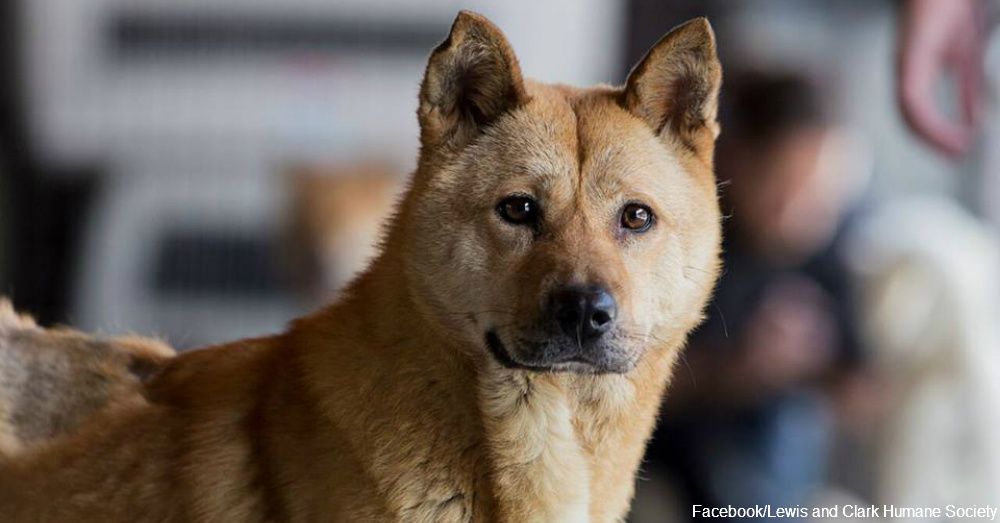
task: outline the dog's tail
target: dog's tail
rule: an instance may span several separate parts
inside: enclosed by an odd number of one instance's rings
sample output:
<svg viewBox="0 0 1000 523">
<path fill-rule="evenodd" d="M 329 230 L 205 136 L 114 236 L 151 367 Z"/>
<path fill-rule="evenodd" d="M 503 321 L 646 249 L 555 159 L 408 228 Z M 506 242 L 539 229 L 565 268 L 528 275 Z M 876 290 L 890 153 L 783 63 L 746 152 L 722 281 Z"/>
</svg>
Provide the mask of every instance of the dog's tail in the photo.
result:
<svg viewBox="0 0 1000 523">
<path fill-rule="evenodd" d="M 10 331 L 17 329 L 36 328 L 38 327 L 33 318 L 27 315 L 22 315 L 17 313 L 11 301 L 4 297 L 0 297 L 0 334 L 4 334 Z"/>
<path fill-rule="evenodd" d="M 162 340 L 158 339 L 135 336 L 113 338 L 111 342 L 120 350 L 128 354 L 130 359 L 129 370 L 139 381 L 146 382 L 154 376 L 176 355 L 176 351 Z"/>
<path fill-rule="evenodd" d="M 8 395 L 10 393 L 8 376 L 3 372 L 6 361 L 0 359 L 0 457 L 14 455 L 22 449 L 22 443 L 10 421 L 11 411 Z M 18 315 L 10 300 L 0 295 L 0 354 L 4 354 L 10 346 L 11 338 L 14 333 L 26 329 L 36 329 L 38 324 L 29 316 Z"/>
</svg>

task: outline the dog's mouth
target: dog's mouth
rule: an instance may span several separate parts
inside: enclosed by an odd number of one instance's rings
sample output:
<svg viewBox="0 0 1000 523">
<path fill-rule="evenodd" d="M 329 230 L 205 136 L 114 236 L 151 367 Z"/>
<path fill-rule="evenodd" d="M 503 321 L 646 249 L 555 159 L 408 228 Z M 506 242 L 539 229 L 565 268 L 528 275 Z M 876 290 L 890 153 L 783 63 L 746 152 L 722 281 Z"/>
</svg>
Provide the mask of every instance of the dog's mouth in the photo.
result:
<svg viewBox="0 0 1000 523">
<path fill-rule="evenodd" d="M 498 363 L 507 368 L 536 371 L 545 371 L 550 370 L 548 366 L 540 366 L 523 364 L 514 360 L 510 355 L 495 329 L 491 329 L 486 334 L 485 338 L 487 347 Z"/>
<path fill-rule="evenodd" d="M 504 343 L 496 329 L 491 329 L 485 333 L 485 345 L 496 361 L 505 368 L 538 372 L 570 372 L 596 374 L 609 373 L 624 373 L 631 369 L 632 363 L 622 358 L 592 358 L 583 353 L 575 351 L 552 355 L 544 358 L 539 361 L 523 361 L 515 358 Z"/>
</svg>

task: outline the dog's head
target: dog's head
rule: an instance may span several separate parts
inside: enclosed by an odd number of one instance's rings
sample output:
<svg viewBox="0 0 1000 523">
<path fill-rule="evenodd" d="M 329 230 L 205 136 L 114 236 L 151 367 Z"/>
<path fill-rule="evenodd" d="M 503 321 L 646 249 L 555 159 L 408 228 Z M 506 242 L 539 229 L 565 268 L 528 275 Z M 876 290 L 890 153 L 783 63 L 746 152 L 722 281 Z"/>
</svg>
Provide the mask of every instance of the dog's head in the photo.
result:
<svg viewBox="0 0 1000 523">
<path fill-rule="evenodd" d="M 401 217 L 406 239 L 407 277 L 419 304 L 446 329 L 511 368 L 627 373 L 652 346 L 676 346 L 698 322 L 717 275 L 720 237 L 719 216 L 712 162 L 721 74 L 712 31 L 705 19 L 688 22 L 665 35 L 633 70 L 622 88 L 578 89 L 524 81 L 515 55 L 500 30 L 480 15 L 463 12 L 458 16 L 447 39 L 431 55 L 420 94 L 421 162 Z"/>
</svg>

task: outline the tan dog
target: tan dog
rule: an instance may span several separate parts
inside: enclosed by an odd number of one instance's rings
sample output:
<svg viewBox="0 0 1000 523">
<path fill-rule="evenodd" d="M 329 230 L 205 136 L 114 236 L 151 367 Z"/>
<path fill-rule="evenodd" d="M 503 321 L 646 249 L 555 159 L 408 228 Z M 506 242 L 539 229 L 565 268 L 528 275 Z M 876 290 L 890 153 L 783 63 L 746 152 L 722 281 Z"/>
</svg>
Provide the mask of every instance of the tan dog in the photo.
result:
<svg viewBox="0 0 1000 523">
<path fill-rule="evenodd" d="M 135 337 L 100 339 L 67 329 L 42 329 L 29 317 L 17 314 L 9 301 L 0 298 L 0 454 L 10 455 L 57 436 L 72 432 L 86 420 L 107 407 L 144 402 L 141 392 L 142 379 L 151 375 L 175 354 L 171 348 L 156 340 Z"/>
<path fill-rule="evenodd" d="M 623 88 L 601 87 L 585 90 L 526 82 L 502 33 L 480 15 L 461 13 L 446 40 L 431 55 L 420 94 L 421 156 L 412 184 L 390 226 L 382 253 L 335 305 L 296 322 L 280 336 L 240 342 L 180 356 L 149 386 L 152 405 L 104 416 L 58 446 L 0 465 L 0 511 L 8 521 L 118 521 L 545 522 L 620 522 L 628 510 L 636 472 L 674 362 L 689 332 L 699 321 L 717 275 L 720 232 L 712 158 L 720 72 L 712 31 L 703 18 L 677 28 L 659 42 L 633 71 Z"/>
<path fill-rule="evenodd" d="M 308 296 L 318 298 L 324 304 L 337 295 L 377 254 L 377 244 L 386 215 L 391 213 L 402 186 L 402 180 L 392 174 L 391 168 L 373 163 L 360 163 L 343 165 L 302 165 L 290 169 L 287 182 L 291 189 L 291 202 L 285 254 L 294 273 L 297 286 Z"/>
</svg>

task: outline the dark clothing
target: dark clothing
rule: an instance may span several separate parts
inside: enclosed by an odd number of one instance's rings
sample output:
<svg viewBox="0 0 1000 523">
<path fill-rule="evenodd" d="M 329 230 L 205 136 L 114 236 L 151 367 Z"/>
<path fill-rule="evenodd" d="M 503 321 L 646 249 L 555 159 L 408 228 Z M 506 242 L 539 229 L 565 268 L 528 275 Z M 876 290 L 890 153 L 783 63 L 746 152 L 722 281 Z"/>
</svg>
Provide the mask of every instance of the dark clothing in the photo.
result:
<svg viewBox="0 0 1000 523">
<path fill-rule="evenodd" d="M 826 459 L 831 441 L 831 414 L 825 397 L 818 388 L 805 385 L 777 391 L 741 407 L 716 408 L 698 403 L 695 389 L 693 407 L 667 413 L 661 421 L 650 447 L 649 466 L 671 474 L 683 489 L 689 503 L 715 507 L 747 507 L 769 504 L 774 508 L 801 505 L 824 480 Z M 724 271 L 706 323 L 693 335 L 687 350 L 711 361 L 722 361 L 743 349 L 743 338 L 764 298 L 772 287 L 787 278 L 807 279 L 827 295 L 829 312 L 834 318 L 837 340 L 832 371 L 845 370 L 860 364 L 861 353 L 852 318 L 849 275 L 841 258 L 842 231 L 828 247 L 797 267 L 777 267 L 751 254 L 733 240 L 725 243 Z"/>
<path fill-rule="evenodd" d="M 814 283 L 825 292 L 830 299 L 840 341 L 837 345 L 837 363 L 844 368 L 850 368 L 860 363 L 862 355 L 853 321 L 850 278 L 841 257 L 842 251 L 841 246 L 844 227 L 830 245 L 797 267 L 777 267 L 747 252 L 735 241 L 726 241 L 723 254 L 724 270 L 706 321 L 692 336 L 688 351 L 717 350 L 739 350 L 738 343 L 769 288 L 783 279 L 791 277 L 805 278 Z"/>
</svg>

